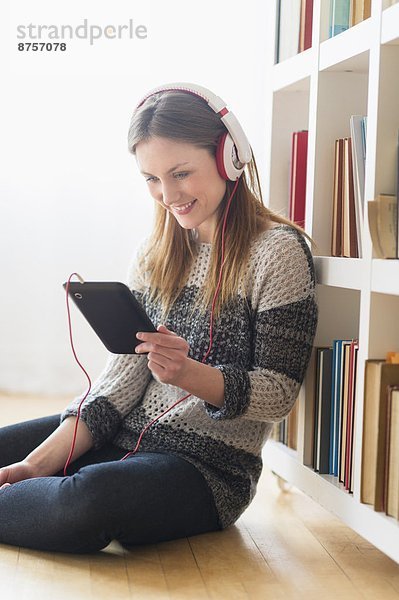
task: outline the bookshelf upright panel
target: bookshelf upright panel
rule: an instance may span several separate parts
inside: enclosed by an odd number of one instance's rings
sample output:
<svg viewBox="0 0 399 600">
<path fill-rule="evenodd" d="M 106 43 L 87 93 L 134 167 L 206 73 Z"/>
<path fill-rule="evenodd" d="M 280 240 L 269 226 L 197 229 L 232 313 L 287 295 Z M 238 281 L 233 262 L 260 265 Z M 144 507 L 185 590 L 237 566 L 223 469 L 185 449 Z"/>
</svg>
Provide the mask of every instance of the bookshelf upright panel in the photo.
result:
<svg viewBox="0 0 399 600">
<path fill-rule="evenodd" d="M 353 493 L 349 493 L 335 475 L 321 475 L 312 468 L 312 414 L 315 390 L 313 357 L 298 398 L 298 438 L 296 451 L 270 439 L 264 449 L 264 461 L 279 476 L 300 488 L 394 560 L 399 562 L 399 522 L 370 506 L 360 502 L 364 388 L 366 360 L 384 357 L 389 350 L 399 352 L 399 260 L 382 260 L 374 257 L 367 217 L 367 203 L 381 193 L 394 194 L 397 188 L 397 164 L 399 116 L 399 4 L 388 0 L 372 0 L 370 17 L 333 37 L 329 37 L 329 1 L 314 0 L 312 48 L 275 65 L 275 42 L 268 45 L 273 48 L 268 57 L 269 88 L 270 100 L 267 104 L 267 121 L 269 129 L 265 145 L 270 160 L 266 168 L 267 200 L 273 211 L 289 216 L 289 182 L 292 132 L 308 129 L 308 152 L 306 182 L 306 212 L 305 229 L 318 245 L 314 251 L 319 307 L 319 322 L 314 347 L 330 347 L 334 339 L 359 339 L 357 363 L 353 437 Z M 361 219 L 362 240 L 360 258 L 332 257 L 332 210 L 334 166 L 334 141 L 339 138 L 350 137 L 350 119 L 352 115 L 367 116 L 367 127 L 364 195 Z M 270 17 L 276 21 L 277 0 L 270 3 Z"/>
</svg>

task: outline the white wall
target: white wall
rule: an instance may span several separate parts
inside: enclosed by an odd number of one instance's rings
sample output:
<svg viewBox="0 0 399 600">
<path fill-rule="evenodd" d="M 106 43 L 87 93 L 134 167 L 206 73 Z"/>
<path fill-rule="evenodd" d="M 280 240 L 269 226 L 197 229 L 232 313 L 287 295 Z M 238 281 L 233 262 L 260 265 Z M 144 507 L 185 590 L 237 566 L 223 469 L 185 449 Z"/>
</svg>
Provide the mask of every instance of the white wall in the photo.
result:
<svg viewBox="0 0 399 600">
<path fill-rule="evenodd" d="M 87 389 L 87 379 L 74 360 L 69 340 L 65 295 L 62 284 L 75 270 L 88 280 L 123 280 L 131 257 L 140 240 L 151 229 L 153 205 L 126 145 L 127 131 L 133 107 L 148 89 L 171 81 L 191 81 L 206 86 L 226 100 L 246 130 L 262 173 L 265 87 L 267 80 L 265 73 L 265 11 L 260 0 L 251 0 L 243 4 L 236 0 L 203 1 L 195 4 L 177 0 L 131 0 L 62 2 L 51 0 L 6 0 L 1 6 L 0 53 L 6 60 L 2 72 L 0 172 L 0 389 L 11 392 L 75 395 Z M 17 41 L 17 25 L 37 24 L 78 26 L 86 19 L 94 25 L 143 24 L 147 27 L 148 39 L 101 39 L 91 45 L 85 40 L 66 40 L 66 52 L 18 52 Z M 94 380 L 103 367 L 108 352 L 71 303 L 74 342 L 78 358 Z"/>
</svg>

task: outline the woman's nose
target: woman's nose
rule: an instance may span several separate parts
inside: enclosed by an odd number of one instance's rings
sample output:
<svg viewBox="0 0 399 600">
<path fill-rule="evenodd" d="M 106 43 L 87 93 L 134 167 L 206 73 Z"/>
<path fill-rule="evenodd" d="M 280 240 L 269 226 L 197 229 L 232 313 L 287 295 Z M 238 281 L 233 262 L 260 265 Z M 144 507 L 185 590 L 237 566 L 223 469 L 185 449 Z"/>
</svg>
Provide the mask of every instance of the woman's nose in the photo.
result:
<svg viewBox="0 0 399 600">
<path fill-rule="evenodd" d="M 163 203 L 167 206 L 173 205 L 173 204 L 177 202 L 178 197 L 178 193 L 173 184 L 163 184 L 161 188 L 161 199 Z"/>
</svg>

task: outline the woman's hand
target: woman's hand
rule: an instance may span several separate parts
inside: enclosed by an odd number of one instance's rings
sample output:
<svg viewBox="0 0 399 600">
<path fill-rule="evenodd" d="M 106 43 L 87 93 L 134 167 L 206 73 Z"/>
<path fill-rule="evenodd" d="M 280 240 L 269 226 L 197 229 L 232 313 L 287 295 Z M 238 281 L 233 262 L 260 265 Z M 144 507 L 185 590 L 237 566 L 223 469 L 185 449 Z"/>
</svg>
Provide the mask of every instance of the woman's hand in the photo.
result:
<svg viewBox="0 0 399 600">
<path fill-rule="evenodd" d="M 0 469 L 0 489 L 19 481 L 36 477 L 41 477 L 52 476 L 63 468 L 69 454 L 77 417 L 71 416 L 65 419 L 51 435 L 47 438 L 27 456 L 24 460 L 7 466 Z M 79 421 L 77 432 L 76 442 L 72 460 L 75 460 L 89 450 L 93 445 L 93 439 L 87 426 L 83 421 Z"/>
<path fill-rule="evenodd" d="M 38 476 L 35 468 L 28 461 L 24 460 L 23 461 L 9 465 L 0 469 L 0 489 L 5 488 L 16 482 Z"/>
<path fill-rule="evenodd" d="M 173 332 L 169 330 L 163 325 L 159 325 L 157 329 L 158 333 L 146 332 L 141 332 L 137 334 L 137 338 L 143 342 L 136 347 L 136 353 L 147 352 L 148 366 L 152 373 L 160 382 L 178 386 L 181 379 L 183 378 L 188 367 L 189 360 L 188 356 L 189 350 L 189 345 L 187 341 Z"/>
</svg>

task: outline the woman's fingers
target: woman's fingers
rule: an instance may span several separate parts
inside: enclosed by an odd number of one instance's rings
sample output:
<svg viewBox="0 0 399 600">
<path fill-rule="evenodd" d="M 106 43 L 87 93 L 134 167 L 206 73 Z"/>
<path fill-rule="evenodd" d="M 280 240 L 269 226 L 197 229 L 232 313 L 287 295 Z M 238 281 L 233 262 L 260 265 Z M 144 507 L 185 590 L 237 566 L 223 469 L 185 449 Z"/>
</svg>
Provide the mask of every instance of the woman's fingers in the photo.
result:
<svg viewBox="0 0 399 600">
<path fill-rule="evenodd" d="M 157 344 L 163 346 L 173 349 L 180 349 L 183 347 L 188 346 L 188 343 L 182 338 L 173 333 L 164 331 L 159 333 L 151 332 L 137 332 L 136 337 L 142 342 L 148 342 L 153 344 Z"/>
<path fill-rule="evenodd" d="M 8 467 L 4 467 L 0 469 L 0 490 L 2 486 L 2 485 L 8 482 L 9 475 L 9 471 Z"/>
<path fill-rule="evenodd" d="M 157 329 L 157 330 L 170 335 L 176 336 L 178 335 L 174 332 L 170 330 L 165 326 L 163 325 L 159 325 Z"/>
</svg>

